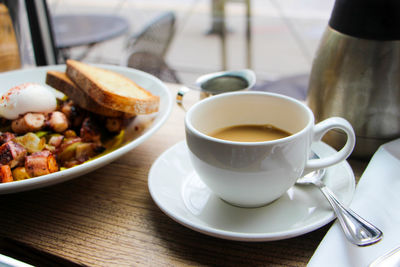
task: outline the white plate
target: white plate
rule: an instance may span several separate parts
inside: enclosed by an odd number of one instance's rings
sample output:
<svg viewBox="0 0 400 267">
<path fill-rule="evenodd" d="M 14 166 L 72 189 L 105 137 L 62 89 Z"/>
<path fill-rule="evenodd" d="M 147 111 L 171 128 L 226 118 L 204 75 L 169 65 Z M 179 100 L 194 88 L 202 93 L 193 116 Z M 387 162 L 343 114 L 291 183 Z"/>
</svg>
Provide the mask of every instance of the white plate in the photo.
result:
<svg viewBox="0 0 400 267">
<path fill-rule="evenodd" d="M 54 173 L 21 181 L 17 181 L 9 183 L 0 184 L 0 194 L 13 193 L 42 187 L 52 185 L 69 180 L 87 173 L 99 168 L 115 160 L 119 157 L 125 154 L 143 142 L 156 132 L 166 120 L 171 112 L 173 103 L 171 94 L 165 84 L 157 78 L 151 75 L 138 70 L 123 67 L 107 65 L 96 65 L 102 68 L 111 70 L 119 73 L 131 79 L 144 88 L 151 92 L 151 93 L 160 97 L 160 105 L 158 113 L 151 115 L 138 116 L 127 129 L 123 146 L 103 156 L 75 167 Z M 14 86 L 26 82 L 37 82 L 45 85 L 46 70 L 54 70 L 65 71 L 65 65 L 58 65 L 56 66 L 50 66 L 7 72 L 0 74 L 0 95 L 5 91 Z M 141 126 L 148 125 L 143 132 L 138 135 L 135 129 L 135 125 Z"/>
<path fill-rule="evenodd" d="M 215 196 L 201 181 L 193 169 L 189 157 L 186 142 L 182 141 L 164 152 L 154 163 L 149 173 L 148 185 L 152 198 L 164 213 L 179 223 L 196 231 L 219 238 L 244 241 L 269 241 L 289 238 L 304 234 L 319 228 L 333 220 L 335 216 L 327 201 L 315 186 L 295 186 L 289 189 L 281 198 L 266 206 L 258 208 L 241 208 L 230 205 Z M 328 169 L 324 181 L 337 195 L 342 202 L 349 205 L 354 193 L 355 185 L 354 175 L 348 163 L 345 161 Z M 311 148 L 322 157 L 334 152 L 334 149 L 324 143 L 318 142 Z"/>
</svg>

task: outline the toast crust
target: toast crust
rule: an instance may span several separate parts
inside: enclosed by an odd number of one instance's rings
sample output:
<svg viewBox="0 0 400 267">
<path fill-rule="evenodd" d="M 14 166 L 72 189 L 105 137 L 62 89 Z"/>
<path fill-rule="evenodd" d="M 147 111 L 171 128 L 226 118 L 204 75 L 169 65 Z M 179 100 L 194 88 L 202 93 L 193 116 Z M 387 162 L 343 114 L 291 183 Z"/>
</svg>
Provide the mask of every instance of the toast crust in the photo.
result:
<svg viewBox="0 0 400 267">
<path fill-rule="evenodd" d="M 110 109 L 99 104 L 95 101 L 81 89 L 63 72 L 48 70 L 46 76 L 46 84 L 47 84 L 60 91 L 67 95 L 73 102 L 82 108 L 94 113 L 108 117 L 130 117 L 134 116 L 123 112 Z"/>
<path fill-rule="evenodd" d="M 74 82 L 88 95 L 99 104 L 110 109 L 117 110 L 123 112 L 137 115 L 144 114 L 149 114 L 158 111 L 159 103 L 159 97 L 155 96 L 124 76 L 109 70 L 102 69 L 80 62 L 73 60 L 67 60 L 67 66 L 66 73 L 70 79 Z"/>
</svg>

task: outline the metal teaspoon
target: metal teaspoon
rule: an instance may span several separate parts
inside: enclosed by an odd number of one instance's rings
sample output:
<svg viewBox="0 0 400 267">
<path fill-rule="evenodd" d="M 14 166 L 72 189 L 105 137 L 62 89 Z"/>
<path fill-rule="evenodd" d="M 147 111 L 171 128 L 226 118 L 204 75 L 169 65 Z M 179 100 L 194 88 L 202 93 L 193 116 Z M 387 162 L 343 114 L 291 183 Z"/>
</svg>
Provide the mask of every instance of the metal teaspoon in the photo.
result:
<svg viewBox="0 0 400 267">
<path fill-rule="evenodd" d="M 362 218 L 360 216 L 350 209 L 345 208 L 340 202 L 331 190 L 323 183 L 322 179 L 325 174 L 326 170 L 321 168 L 320 170 L 314 171 L 300 178 L 296 182 L 296 184 L 303 185 L 311 184 L 316 186 L 320 189 L 331 205 L 337 217 L 343 231 L 347 239 L 352 243 L 358 246 L 366 246 L 371 245 L 381 240 L 383 233 L 376 227 Z M 319 158 L 314 152 L 312 158 Z"/>
</svg>

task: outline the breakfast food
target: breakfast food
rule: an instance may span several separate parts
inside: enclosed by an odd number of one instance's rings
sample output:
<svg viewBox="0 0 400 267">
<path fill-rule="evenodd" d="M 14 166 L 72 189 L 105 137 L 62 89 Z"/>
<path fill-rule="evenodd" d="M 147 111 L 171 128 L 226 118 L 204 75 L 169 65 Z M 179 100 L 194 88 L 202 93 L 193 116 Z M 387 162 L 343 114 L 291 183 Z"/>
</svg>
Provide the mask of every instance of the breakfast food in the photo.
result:
<svg viewBox="0 0 400 267">
<path fill-rule="evenodd" d="M 125 128 L 128 122 L 135 119 L 136 115 L 152 113 L 158 110 L 159 98 L 155 96 L 138 86 L 134 87 L 135 83 L 127 78 L 118 74 L 75 61 L 69 61 L 74 67 L 72 73 L 73 78 L 68 76 L 68 72 L 48 71 L 46 77 L 46 83 L 58 91 L 47 86 L 34 83 L 25 83 L 10 89 L 4 93 L 0 100 L 0 182 L 10 182 L 45 175 L 78 165 L 119 147 L 123 141 Z M 98 100 L 98 90 L 107 92 L 108 100 Z M 74 79 L 81 82 L 82 86 L 76 83 Z M 111 107 L 103 103 L 112 103 Z M 128 91 L 135 90 L 134 94 Z M 97 87 L 93 92 L 92 87 Z M 130 100 L 120 100 L 126 98 Z"/>
<path fill-rule="evenodd" d="M 158 110 L 159 97 L 153 95 L 131 80 L 117 73 L 99 68 L 80 62 L 72 60 L 67 60 L 67 68 L 66 72 L 69 77 L 73 81 L 94 100 L 101 105 L 111 109 L 137 115 L 153 113 Z"/>
<path fill-rule="evenodd" d="M 38 111 L 43 112 L 49 112 L 55 110 L 57 105 L 55 96 L 49 89 L 42 85 L 35 83 L 25 83 L 14 87 L 10 89 L 1 97 L 0 102 L 0 116 L 7 119 L 16 119 L 20 115 L 24 114 L 29 111 L 30 112 L 34 112 Z"/>
<path fill-rule="evenodd" d="M 63 92 L 71 100 L 77 105 L 82 108 L 97 114 L 109 117 L 122 117 L 125 113 L 128 118 L 134 115 L 107 108 L 99 104 L 95 101 L 84 91 L 80 88 L 69 78 L 65 72 L 55 71 L 48 71 L 46 77 L 46 83 L 51 86 Z"/>
</svg>

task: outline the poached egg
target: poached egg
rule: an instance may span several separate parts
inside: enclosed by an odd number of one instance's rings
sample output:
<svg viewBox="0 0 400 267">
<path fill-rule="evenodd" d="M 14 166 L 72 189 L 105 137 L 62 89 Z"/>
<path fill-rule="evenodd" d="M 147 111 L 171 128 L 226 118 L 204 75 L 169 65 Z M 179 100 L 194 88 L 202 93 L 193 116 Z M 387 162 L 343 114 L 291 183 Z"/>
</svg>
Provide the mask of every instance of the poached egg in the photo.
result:
<svg viewBox="0 0 400 267">
<path fill-rule="evenodd" d="M 10 120 L 16 119 L 20 116 L 28 112 L 41 112 L 46 113 L 51 112 L 55 110 L 57 106 L 57 102 L 55 93 L 48 87 L 37 83 L 23 83 L 12 88 L 7 91 L 1 96 L 0 103 L 0 116 Z"/>
</svg>

